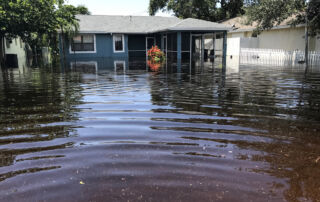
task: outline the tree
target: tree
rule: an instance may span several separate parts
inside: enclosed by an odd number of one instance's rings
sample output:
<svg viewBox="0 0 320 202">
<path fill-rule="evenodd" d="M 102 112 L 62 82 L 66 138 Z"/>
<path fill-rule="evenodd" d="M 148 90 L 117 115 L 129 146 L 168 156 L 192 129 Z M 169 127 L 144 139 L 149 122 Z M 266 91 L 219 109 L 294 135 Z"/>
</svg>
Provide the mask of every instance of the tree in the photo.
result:
<svg viewBox="0 0 320 202">
<path fill-rule="evenodd" d="M 34 50 L 32 51 L 37 52 L 36 47 L 43 46 L 49 46 L 56 50 L 57 48 L 57 36 L 58 30 L 63 29 L 71 33 L 71 30 L 76 31 L 78 27 L 78 22 L 76 18 L 76 14 L 91 14 L 85 6 L 81 6 L 75 7 L 71 5 L 65 5 L 65 0 L 0 0 L 0 7 L 0 52 L 3 50 L 3 39 L 4 37 L 8 38 L 21 37 L 23 41 L 28 43 Z M 4 57 L 3 59 L 4 53 L 0 53 L 0 62 L 3 66 Z"/>
<path fill-rule="evenodd" d="M 295 18 L 289 23 L 292 25 L 296 25 L 302 23 L 306 23 L 306 19 L 308 20 L 308 24 L 310 29 L 310 34 L 315 34 L 320 31 L 320 1 L 316 0 L 312 0 L 308 1 L 304 0 L 285 0 L 281 1 L 271 0 L 261 0 L 257 1 L 247 8 L 246 13 L 250 22 L 257 22 L 256 32 L 258 33 L 264 30 L 270 29 L 273 27 L 278 25 L 282 22 L 290 17 L 295 16 Z"/>
<path fill-rule="evenodd" d="M 221 9 L 219 9 L 220 13 L 219 19 L 221 20 L 225 20 L 228 19 L 233 18 L 240 14 L 243 15 L 244 13 L 244 8 L 243 10 L 244 2 L 240 0 L 221 0 L 220 3 Z"/>
<path fill-rule="evenodd" d="M 311 0 L 308 5 L 307 8 L 307 15 L 308 23 L 310 27 L 310 34 L 315 35 L 316 33 L 320 33 L 320 1 L 316 0 Z"/>
<path fill-rule="evenodd" d="M 91 13 L 88 9 L 88 8 L 83 5 L 78 5 L 80 6 L 76 7 L 77 14 L 86 15 L 91 15 Z"/>
<path fill-rule="evenodd" d="M 75 15 L 78 14 L 79 10 L 76 8 L 70 5 L 65 5 L 61 4 L 60 6 L 59 4 L 59 8 L 56 13 L 57 27 L 61 32 L 61 40 L 62 46 L 61 44 L 63 55 L 63 59 L 64 63 L 66 62 L 65 49 L 64 51 L 65 43 L 65 38 L 69 38 L 77 33 L 78 29 L 78 20 L 77 20 Z"/>
<path fill-rule="evenodd" d="M 149 5 L 149 15 L 155 15 L 157 11 L 161 10 L 164 11 L 173 11 L 174 15 L 180 18 L 194 18 L 212 21 L 218 21 L 223 20 L 234 17 L 240 14 L 244 14 L 243 6 L 243 2 L 238 0 L 150 0 Z"/>
</svg>

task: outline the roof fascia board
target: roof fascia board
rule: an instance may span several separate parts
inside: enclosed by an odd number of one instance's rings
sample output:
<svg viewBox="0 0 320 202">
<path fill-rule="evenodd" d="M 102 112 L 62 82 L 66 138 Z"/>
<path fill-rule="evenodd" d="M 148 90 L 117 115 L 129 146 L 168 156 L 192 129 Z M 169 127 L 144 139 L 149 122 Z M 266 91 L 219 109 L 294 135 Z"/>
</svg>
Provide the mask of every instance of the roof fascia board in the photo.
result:
<svg viewBox="0 0 320 202">
<path fill-rule="evenodd" d="M 270 29 L 269 30 L 275 30 L 282 29 L 295 28 L 299 28 L 307 26 L 304 24 L 300 24 L 295 26 L 287 25 L 281 25 L 274 27 Z M 243 32 L 252 31 L 256 28 L 250 28 L 246 29 L 243 29 L 231 30 L 230 33 L 234 33 Z M 267 30 L 265 30 L 263 31 L 269 31 Z"/>
<path fill-rule="evenodd" d="M 167 30 L 176 31 L 228 31 L 232 29 L 228 28 L 201 28 L 189 27 L 185 27 L 183 28 L 170 28 Z"/>
</svg>

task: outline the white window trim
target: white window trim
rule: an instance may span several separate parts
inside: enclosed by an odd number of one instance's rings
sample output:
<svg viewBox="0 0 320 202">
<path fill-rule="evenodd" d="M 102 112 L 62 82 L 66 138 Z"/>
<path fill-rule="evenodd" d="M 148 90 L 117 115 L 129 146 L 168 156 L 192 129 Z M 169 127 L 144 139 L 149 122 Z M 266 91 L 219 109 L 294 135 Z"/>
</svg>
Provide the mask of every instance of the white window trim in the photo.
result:
<svg viewBox="0 0 320 202">
<path fill-rule="evenodd" d="M 124 34 L 113 34 L 113 52 L 116 53 L 124 53 L 125 51 L 125 39 Z M 117 35 L 122 35 L 123 46 L 123 50 L 121 51 L 116 51 L 115 48 L 115 37 L 114 36 Z"/>
<path fill-rule="evenodd" d="M 69 47 L 69 53 L 72 54 L 82 54 L 93 53 L 97 53 L 96 48 L 96 35 L 94 34 L 93 33 L 94 37 L 94 51 L 72 51 L 72 45 L 70 42 Z M 78 35 L 82 35 L 81 33 Z M 87 33 L 86 35 L 88 35 Z"/>
<path fill-rule="evenodd" d="M 114 61 L 114 69 L 116 73 L 117 69 L 117 65 L 118 63 L 122 64 L 124 69 L 123 68 L 124 73 L 126 69 L 126 62 L 123 60 L 119 61 Z"/>
</svg>

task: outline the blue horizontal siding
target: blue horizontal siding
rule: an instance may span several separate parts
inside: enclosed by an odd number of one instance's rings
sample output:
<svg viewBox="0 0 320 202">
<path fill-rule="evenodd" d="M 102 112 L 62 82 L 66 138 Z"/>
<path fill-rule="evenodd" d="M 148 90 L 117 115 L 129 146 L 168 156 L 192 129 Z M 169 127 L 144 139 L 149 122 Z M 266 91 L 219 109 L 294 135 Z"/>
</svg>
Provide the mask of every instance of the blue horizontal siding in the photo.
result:
<svg viewBox="0 0 320 202">
<path fill-rule="evenodd" d="M 65 44 L 64 49 L 66 57 L 66 59 L 73 59 L 88 58 L 109 57 L 121 58 L 128 57 L 128 37 L 126 34 L 124 38 L 125 51 L 121 53 L 114 53 L 113 48 L 113 40 L 112 35 L 108 34 L 96 34 L 96 53 L 70 53 L 70 40 L 66 39 L 65 40 Z M 61 58 L 63 52 L 62 50 L 61 35 L 60 38 L 60 52 Z"/>
</svg>

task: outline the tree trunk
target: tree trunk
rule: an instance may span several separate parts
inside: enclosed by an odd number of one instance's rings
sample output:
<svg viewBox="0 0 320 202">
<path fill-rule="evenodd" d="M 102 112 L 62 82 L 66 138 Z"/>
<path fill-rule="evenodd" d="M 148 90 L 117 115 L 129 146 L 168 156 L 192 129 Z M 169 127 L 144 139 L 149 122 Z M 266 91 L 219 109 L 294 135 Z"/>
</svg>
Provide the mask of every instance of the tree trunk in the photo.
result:
<svg viewBox="0 0 320 202">
<path fill-rule="evenodd" d="M 4 39 L 5 40 L 4 36 L 0 35 L 0 67 L 3 68 L 5 67 L 5 43 Z"/>
<path fill-rule="evenodd" d="M 306 6 L 306 14 L 305 19 L 306 23 L 305 28 L 305 63 L 306 67 L 305 70 L 305 74 L 307 74 L 309 66 L 309 39 L 308 34 L 309 36 L 309 29 L 308 31 L 309 21 L 308 16 L 309 4 L 306 0 L 305 2 Z"/>
<path fill-rule="evenodd" d="M 306 64 L 305 73 L 309 72 L 308 71 L 309 66 L 309 62 L 308 58 L 309 59 L 308 55 L 310 54 L 308 54 L 309 48 L 309 44 L 308 29 L 308 21 L 306 22 L 305 33 L 305 66 Z"/>
<path fill-rule="evenodd" d="M 61 43 L 63 55 L 63 64 L 65 68 L 66 66 L 66 60 L 65 45 L 65 39 L 63 27 L 61 27 Z"/>
<path fill-rule="evenodd" d="M 35 62 L 37 66 L 39 65 L 38 62 L 38 57 L 37 46 L 35 46 L 34 49 L 34 56 Z"/>
</svg>

